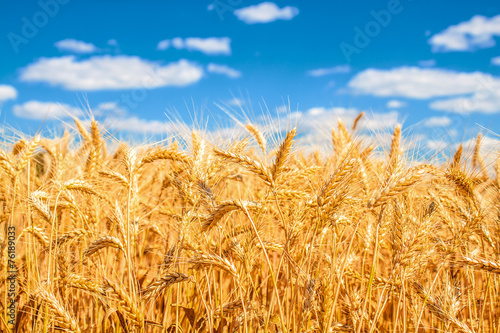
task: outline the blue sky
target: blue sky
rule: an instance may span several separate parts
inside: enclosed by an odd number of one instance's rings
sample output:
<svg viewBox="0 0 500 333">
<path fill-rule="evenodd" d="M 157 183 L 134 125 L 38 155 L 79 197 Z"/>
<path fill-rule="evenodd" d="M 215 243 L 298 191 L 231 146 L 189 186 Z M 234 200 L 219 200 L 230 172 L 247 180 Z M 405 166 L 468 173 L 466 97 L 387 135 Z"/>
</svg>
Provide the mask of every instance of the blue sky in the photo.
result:
<svg viewBox="0 0 500 333">
<path fill-rule="evenodd" d="M 87 102 L 97 117 L 105 118 L 109 129 L 135 133 L 165 134 L 169 132 L 169 118 L 179 117 L 188 123 L 202 114 L 210 117 L 208 128 L 227 124 L 228 115 L 220 108 L 233 109 L 237 114 L 241 108 L 255 120 L 263 113 L 269 118 L 283 116 L 284 105 L 290 104 L 292 115 L 321 124 L 341 116 L 347 124 L 361 110 L 367 111 L 366 129 L 385 130 L 400 122 L 431 146 L 445 140 L 468 139 L 473 131 L 484 130 L 490 138 L 500 131 L 500 3 L 493 1 L 430 1 L 426 0 L 354 1 L 341 0 L 316 2 L 291 0 L 268 2 L 244 0 L 189 1 L 138 1 L 56 0 L 22 1 L 4 0 L 0 28 L 0 119 L 7 126 L 27 132 L 53 127 L 69 119 L 71 114 L 86 117 Z"/>
</svg>

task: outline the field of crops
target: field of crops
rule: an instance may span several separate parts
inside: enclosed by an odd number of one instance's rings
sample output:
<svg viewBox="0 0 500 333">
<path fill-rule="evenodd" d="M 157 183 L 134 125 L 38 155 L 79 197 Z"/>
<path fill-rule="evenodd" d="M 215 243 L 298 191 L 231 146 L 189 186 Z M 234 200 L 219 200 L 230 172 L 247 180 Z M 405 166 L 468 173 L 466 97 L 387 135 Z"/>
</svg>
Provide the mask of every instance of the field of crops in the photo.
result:
<svg viewBox="0 0 500 333">
<path fill-rule="evenodd" d="M 409 160 L 404 152 L 400 125 L 393 129 L 391 145 L 384 150 L 357 139 L 360 115 L 352 125 L 340 122 L 332 129 L 331 146 L 327 154 L 302 148 L 296 128 L 291 127 L 281 138 L 271 137 L 257 125 L 248 124 L 234 140 L 208 140 L 202 131 L 193 131 L 167 143 L 138 146 L 118 142 L 95 121 L 75 121 L 74 128 L 59 138 L 28 137 L 18 138 L 0 150 L 0 331 L 5 332 L 430 332 L 500 332 L 500 163 L 489 165 L 480 154 L 481 135 L 470 149 L 461 146 L 443 163 Z"/>
</svg>

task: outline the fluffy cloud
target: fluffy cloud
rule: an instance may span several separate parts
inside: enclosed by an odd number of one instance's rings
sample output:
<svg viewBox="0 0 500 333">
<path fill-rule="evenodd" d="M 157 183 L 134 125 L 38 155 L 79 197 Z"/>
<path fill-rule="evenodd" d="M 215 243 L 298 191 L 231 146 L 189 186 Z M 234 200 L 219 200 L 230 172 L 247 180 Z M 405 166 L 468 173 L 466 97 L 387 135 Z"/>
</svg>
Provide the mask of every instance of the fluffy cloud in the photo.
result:
<svg viewBox="0 0 500 333">
<path fill-rule="evenodd" d="M 348 84 L 353 92 L 378 96 L 396 96 L 420 99 L 426 99 L 447 96 L 457 96 L 457 97 L 433 101 L 429 107 L 433 109 L 461 113 L 480 112 L 491 113 L 500 111 L 500 78 L 481 72 L 466 73 L 434 68 L 400 67 L 387 70 L 368 69 L 356 75 Z"/>
<path fill-rule="evenodd" d="M 210 63 L 207 67 L 207 71 L 212 73 L 225 75 L 231 78 L 238 78 L 241 76 L 241 72 L 235 69 L 229 67 L 225 65 Z"/>
<path fill-rule="evenodd" d="M 263 3 L 235 10 L 234 13 L 238 19 L 248 24 L 264 23 L 268 23 L 273 22 L 277 20 L 290 20 L 294 17 L 299 14 L 299 10 L 295 7 L 287 6 L 280 9 L 274 2 L 263 2 Z"/>
<path fill-rule="evenodd" d="M 439 150 L 443 150 L 450 146 L 450 143 L 443 140 L 427 140 L 426 143 L 426 147 L 431 150 L 434 151 Z"/>
<path fill-rule="evenodd" d="M 493 47 L 495 44 L 494 36 L 500 36 L 500 15 L 489 18 L 480 15 L 476 15 L 469 20 L 449 27 L 443 31 L 434 35 L 429 39 L 429 43 L 432 47 L 433 52 L 471 51 L 478 50 L 476 49 Z"/>
<path fill-rule="evenodd" d="M 4 102 L 4 101 L 17 98 L 17 90 L 13 87 L 9 85 L 0 85 L 0 103 Z"/>
<path fill-rule="evenodd" d="M 467 95 L 458 97 L 438 100 L 431 103 L 430 108 L 437 110 L 447 111 L 461 114 L 465 114 L 473 112 L 491 113 L 500 112 L 500 78 L 484 74 L 483 76 L 476 86 L 474 90 Z"/>
<path fill-rule="evenodd" d="M 67 39 L 56 42 L 54 45 L 58 48 L 59 51 L 67 51 L 77 53 L 93 53 L 98 51 L 99 50 L 94 44 L 81 41 L 73 39 Z"/>
<path fill-rule="evenodd" d="M 430 104 L 431 109 L 446 111 L 462 114 L 467 114 L 472 112 L 493 113 L 500 112 L 500 91 L 498 90 L 490 92 L 486 90 L 485 91 L 476 93 L 469 97 L 463 97 L 440 100 L 435 101 Z"/>
<path fill-rule="evenodd" d="M 21 73 L 20 80 L 28 82 L 44 82 L 71 90 L 110 90 L 140 88 L 154 88 L 166 86 L 185 86 L 199 81 L 203 75 L 203 69 L 194 63 L 183 59 L 166 65 L 162 65 L 134 56 L 106 56 L 96 56 L 80 61 L 73 56 L 68 56 L 52 58 L 42 58 L 24 68 Z"/>
<path fill-rule="evenodd" d="M 355 108 L 331 107 L 332 108 L 319 107 L 315 107 L 307 110 L 305 114 L 308 122 L 315 127 L 325 127 L 329 130 L 331 130 L 331 126 L 334 126 L 339 118 L 343 120 L 347 126 L 351 126 L 355 119 L 361 111 Z M 382 130 L 392 128 L 398 123 L 399 114 L 393 110 L 392 112 L 382 113 L 367 113 L 361 120 L 359 124 L 360 128 L 371 130 Z"/>
<path fill-rule="evenodd" d="M 13 109 L 13 113 L 18 117 L 28 119 L 42 119 L 67 118 L 73 116 L 81 116 L 83 112 L 79 109 L 71 106 L 70 105 L 53 102 L 44 102 L 33 100 L 20 104 L 14 105 Z"/>
<path fill-rule="evenodd" d="M 349 65 L 340 65 L 335 67 L 327 68 L 320 68 L 312 70 L 307 71 L 307 75 L 317 77 L 334 74 L 341 73 L 348 73 L 352 70 L 351 69 Z"/>
<path fill-rule="evenodd" d="M 165 50 L 169 48 L 171 44 L 170 40 L 167 39 L 165 40 L 160 41 L 157 45 L 157 49 L 160 50 Z"/>
<path fill-rule="evenodd" d="M 117 131 L 123 131 L 142 134 L 160 134 L 170 132 L 175 130 L 175 126 L 173 123 L 163 122 L 156 120 L 145 120 L 132 115 L 127 115 L 125 111 L 115 102 L 103 102 L 92 108 L 92 113 L 96 116 L 105 116 L 104 124 L 107 129 Z M 85 116 L 81 109 L 63 103 L 49 102 L 44 102 L 33 100 L 24 103 L 14 105 L 13 112 L 17 117 L 36 120 L 61 118 L 69 118 L 73 116 L 80 117 Z"/>
<path fill-rule="evenodd" d="M 163 40 L 158 43 L 157 48 L 159 50 L 165 50 L 172 46 L 177 49 L 186 49 L 189 51 L 198 51 L 204 53 L 208 55 L 231 55 L 231 46 L 230 48 L 231 39 L 227 37 L 223 37 L 217 38 L 218 37 L 202 38 L 192 37 L 183 39 L 179 37 L 169 40 Z"/>
<path fill-rule="evenodd" d="M 386 106 L 389 108 L 395 109 L 398 108 L 406 107 L 408 105 L 405 102 L 397 100 L 391 100 L 387 102 Z"/>
<path fill-rule="evenodd" d="M 112 130 L 121 131 L 125 131 L 142 134 L 160 134 L 170 132 L 175 130 L 175 126 L 171 123 L 163 122 L 156 120 L 147 120 L 139 118 L 135 116 L 129 116 L 127 117 L 112 117 L 106 118 L 105 124 L 108 129 Z"/>
<path fill-rule="evenodd" d="M 452 121 L 449 117 L 443 116 L 441 117 L 433 117 L 426 119 L 423 123 L 425 126 L 430 127 L 444 127 L 449 126 L 452 122 Z"/>
<path fill-rule="evenodd" d="M 103 102 L 98 104 L 96 108 L 92 108 L 92 113 L 96 116 L 108 116 L 112 115 L 121 116 L 125 116 L 127 112 L 126 111 L 125 109 L 121 107 L 118 103 L 113 101 L 114 102 Z"/>
<path fill-rule="evenodd" d="M 495 65 L 500 66 L 500 56 L 496 56 L 498 57 L 495 57 L 491 59 L 491 63 Z"/>
<path fill-rule="evenodd" d="M 399 67 L 386 70 L 372 69 L 368 69 L 361 72 L 351 79 L 348 85 L 354 93 L 367 94 L 378 96 L 397 96 L 418 99 L 426 99 L 435 97 L 468 94 L 472 94 L 485 85 L 496 85 L 500 79 L 491 76 L 491 75 L 480 72 L 465 73 L 435 68 Z"/>
<path fill-rule="evenodd" d="M 500 140 L 487 136 L 483 136 L 481 140 L 479 152 L 480 156 L 484 159 L 485 166 L 492 176 L 495 172 L 494 168 L 498 155 L 500 151 Z M 463 142 L 463 147 L 468 147 L 469 150 L 473 150 L 476 145 L 476 139 L 475 137 Z M 472 151 L 468 152 L 468 156 L 472 156 Z"/>
</svg>

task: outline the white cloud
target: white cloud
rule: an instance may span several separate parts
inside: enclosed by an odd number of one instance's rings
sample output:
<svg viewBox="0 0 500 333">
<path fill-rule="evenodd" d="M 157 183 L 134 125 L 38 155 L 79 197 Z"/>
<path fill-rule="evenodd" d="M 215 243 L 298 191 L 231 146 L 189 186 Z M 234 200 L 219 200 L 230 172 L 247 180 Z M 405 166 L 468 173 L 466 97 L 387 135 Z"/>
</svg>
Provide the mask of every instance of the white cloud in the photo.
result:
<svg viewBox="0 0 500 333">
<path fill-rule="evenodd" d="M 17 90 L 13 87 L 9 85 L 0 85 L 0 103 L 4 102 L 4 101 L 17 98 Z"/>
<path fill-rule="evenodd" d="M 495 57 L 491 59 L 491 63 L 495 65 L 500 66 L 500 56 L 496 56 L 498 57 Z"/>
<path fill-rule="evenodd" d="M 159 50 L 164 50 L 168 49 L 171 43 L 170 40 L 166 39 L 168 40 L 163 40 L 158 43 L 157 48 Z"/>
<path fill-rule="evenodd" d="M 473 93 L 485 85 L 497 84 L 500 80 L 499 78 L 493 77 L 489 74 L 478 72 L 467 73 L 435 68 L 401 67 L 386 70 L 372 69 L 368 69 L 361 72 L 351 79 L 348 85 L 354 93 L 367 94 L 378 96 L 397 96 L 418 99 L 426 99 L 434 97 L 468 94 Z"/>
<path fill-rule="evenodd" d="M 82 116 L 82 111 L 75 107 L 65 104 L 53 102 L 44 102 L 33 100 L 21 104 L 16 104 L 13 108 L 13 112 L 17 117 L 29 119 L 42 119 L 67 118 L 73 116 Z"/>
<path fill-rule="evenodd" d="M 486 136 L 483 135 L 480 146 L 480 154 L 484 157 L 488 157 L 488 156 L 496 160 L 497 156 L 497 154 L 493 154 L 490 152 L 494 151 L 498 151 L 500 148 L 500 140 Z M 464 142 L 463 145 L 465 147 L 475 147 L 476 142 L 476 138 L 471 138 L 471 139 Z"/>
<path fill-rule="evenodd" d="M 183 39 L 179 37 L 175 37 L 177 38 L 172 39 L 172 42 L 171 40 L 173 47 L 175 47 L 177 49 L 181 49 L 185 48 L 185 44 Z"/>
<path fill-rule="evenodd" d="M 136 56 L 106 56 L 96 56 L 80 61 L 73 56 L 68 56 L 52 58 L 42 58 L 24 68 L 21 73 L 20 80 L 28 82 L 44 82 L 71 90 L 108 90 L 142 88 L 154 88 L 166 86 L 185 86 L 199 81 L 203 75 L 203 69 L 196 64 L 184 59 L 164 65 L 149 61 Z"/>
<path fill-rule="evenodd" d="M 449 126 L 452 122 L 450 118 L 445 116 L 441 116 L 443 117 L 432 117 L 427 119 L 422 123 L 426 126 L 431 127 L 444 127 Z"/>
<path fill-rule="evenodd" d="M 206 54 L 212 55 L 223 54 L 227 55 L 231 54 L 231 49 L 230 47 L 231 39 L 227 37 L 217 38 L 213 37 L 209 38 L 197 38 L 193 37 L 191 38 L 187 38 L 184 40 L 186 49 L 190 51 L 194 50 L 202 52 Z"/>
<path fill-rule="evenodd" d="M 276 108 L 277 113 L 281 114 L 286 113 L 290 110 L 289 109 L 286 105 L 282 105 L 277 107 Z"/>
<path fill-rule="evenodd" d="M 442 31 L 432 36 L 429 40 L 429 44 L 431 44 L 433 52 L 471 51 L 478 50 L 476 49 L 493 47 L 495 44 L 494 36 L 500 36 L 500 15 L 489 18 L 477 14 L 468 21 L 462 22 L 456 25 L 453 25 Z"/>
<path fill-rule="evenodd" d="M 238 78 L 241 76 L 241 72 L 235 69 L 229 67 L 225 65 L 210 63 L 207 67 L 207 71 L 212 73 L 225 75 L 231 78 Z"/>
<path fill-rule="evenodd" d="M 273 22 L 277 20 L 290 20 L 294 17 L 299 14 L 299 10 L 295 7 L 287 6 L 280 9 L 274 2 L 264 2 L 260 4 L 235 10 L 234 13 L 239 20 L 243 21 L 248 24 L 264 23 L 268 23 Z"/>
<path fill-rule="evenodd" d="M 130 116 L 126 117 L 110 117 L 106 118 L 105 124 L 108 129 L 113 130 L 127 131 L 135 133 L 152 134 L 160 134 L 170 132 L 174 130 L 175 128 L 173 124 L 156 120 L 147 120 L 139 118 L 135 116 Z"/>
<path fill-rule="evenodd" d="M 491 113 L 500 112 L 500 91 L 498 91 L 488 94 L 477 93 L 469 97 L 463 97 L 441 100 L 435 101 L 430 104 L 431 109 L 446 111 L 462 114 L 467 114 L 473 112 Z"/>
<path fill-rule="evenodd" d="M 458 113 L 482 112 L 487 113 L 500 112 L 500 78 L 481 72 L 466 73 L 434 68 L 425 69 L 414 67 L 400 67 L 387 70 L 368 69 L 356 75 L 348 84 L 353 92 L 378 96 L 398 96 L 419 99 L 427 99 L 436 97 L 453 96 L 457 97 L 434 101 L 430 104 L 430 108 Z"/>
<path fill-rule="evenodd" d="M 407 103 L 402 101 L 396 100 L 391 100 L 387 102 L 386 106 L 393 109 L 405 107 L 407 106 Z"/>
<path fill-rule="evenodd" d="M 453 98 L 437 100 L 430 104 L 430 108 L 437 110 L 440 110 L 452 112 L 460 114 L 465 114 L 473 112 L 491 113 L 500 112 L 500 78 L 485 74 L 478 83 L 474 90 L 467 95 Z"/>
<path fill-rule="evenodd" d="M 340 65 L 335 67 L 327 68 L 320 68 L 312 70 L 307 71 L 307 75 L 316 77 L 340 73 L 348 73 L 352 70 L 351 69 L 349 65 Z"/>
<path fill-rule="evenodd" d="M 117 103 L 115 102 L 104 102 L 99 104 L 98 104 L 97 108 L 101 110 L 111 110 L 115 109 L 119 107 Z"/>
<path fill-rule="evenodd" d="M 496 163 L 497 158 L 500 151 L 500 140 L 487 136 L 483 136 L 480 145 L 479 154 L 483 159 L 486 167 L 492 174 L 494 171 L 494 166 Z M 471 150 L 475 148 L 476 143 L 476 139 L 475 137 L 463 142 L 463 147 L 467 147 Z"/>
<path fill-rule="evenodd" d="M 450 143 L 442 140 L 427 140 L 426 143 L 426 147 L 432 150 L 442 150 L 448 147 L 449 147 Z"/>
<path fill-rule="evenodd" d="M 98 51 L 99 50 L 94 44 L 81 41 L 73 39 L 67 39 L 56 42 L 54 45 L 58 48 L 59 51 L 67 51 L 75 53 L 93 53 Z"/>
<path fill-rule="evenodd" d="M 336 124 L 337 120 L 340 119 L 348 126 L 352 125 L 354 119 L 358 116 L 361 111 L 355 108 L 333 107 L 329 108 L 321 107 L 314 107 L 307 110 L 306 113 L 307 117 L 304 117 L 305 121 L 311 122 L 315 127 L 320 126 L 325 126 L 331 129 L 332 124 Z M 391 112 L 381 113 L 367 113 L 361 120 L 358 127 L 370 130 L 379 130 L 393 128 L 398 122 L 399 113 L 392 111 Z"/>
<path fill-rule="evenodd" d="M 118 131 L 126 131 L 135 133 L 152 134 L 160 134 L 174 131 L 176 127 L 173 123 L 159 121 L 157 120 L 147 120 L 131 115 L 126 115 L 126 111 L 119 107 L 116 102 L 104 102 L 91 109 L 94 116 L 103 116 L 106 128 Z M 16 116 L 21 118 L 39 120 L 44 119 L 67 118 L 74 116 L 79 117 L 85 116 L 81 109 L 63 103 L 47 102 L 33 100 L 24 103 L 14 105 L 13 112 Z"/>
<path fill-rule="evenodd" d="M 418 62 L 418 65 L 422 67 L 434 67 L 436 64 L 436 60 L 434 59 L 430 59 L 428 60 L 422 60 Z"/>
<path fill-rule="evenodd" d="M 124 108 L 120 107 L 120 106 L 117 102 L 111 101 L 113 102 L 104 102 L 100 103 L 94 108 L 92 108 L 92 113 L 96 116 L 108 116 L 112 115 L 121 116 L 125 116 L 127 112 Z"/>
<path fill-rule="evenodd" d="M 204 53 L 208 55 L 231 55 L 231 46 L 230 48 L 231 39 L 228 37 L 214 37 L 204 38 L 192 37 L 183 39 L 179 37 L 177 37 L 170 40 L 166 39 L 159 42 L 157 46 L 157 50 L 165 50 L 172 46 L 178 49 L 186 49 L 189 51 L 198 51 Z"/>
</svg>

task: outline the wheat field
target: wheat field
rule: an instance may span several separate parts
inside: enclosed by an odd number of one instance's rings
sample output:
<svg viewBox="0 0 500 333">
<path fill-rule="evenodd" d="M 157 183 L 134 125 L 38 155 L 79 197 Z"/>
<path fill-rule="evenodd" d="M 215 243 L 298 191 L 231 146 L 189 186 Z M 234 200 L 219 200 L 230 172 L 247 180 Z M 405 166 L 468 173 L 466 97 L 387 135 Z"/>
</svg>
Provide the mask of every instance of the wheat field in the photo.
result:
<svg viewBox="0 0 500 333">
<path fill-rule="evenodd" d="M 358 138 L 359 117 L 347 128 L 341 120 L 331 131 L 331 148 L 326 154 L 301 148 L 297 127 L 291 127 L 278 142 L 255 124 L 247 123 L 243 134 L 232 140 L 208 140 L 202 131 L 188 132 L 189 140 L 140 146 L 117 141 L 94 120 L 86 122 L 75 119 L 74 129 L 57 138 L 29 137 L 17 138 L 0 150 L 0 331 L 5 332 L 449 332 L 500 332 L 500 158 L 490 165 L 480 153 L 481 135 L 469 150 L 461 145 L 448 160 L 437 163 L 411 160 L 405 155 L 400 124 L 393 129 L 390 147 L 382 151 Z"/>
</svg>

